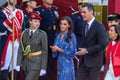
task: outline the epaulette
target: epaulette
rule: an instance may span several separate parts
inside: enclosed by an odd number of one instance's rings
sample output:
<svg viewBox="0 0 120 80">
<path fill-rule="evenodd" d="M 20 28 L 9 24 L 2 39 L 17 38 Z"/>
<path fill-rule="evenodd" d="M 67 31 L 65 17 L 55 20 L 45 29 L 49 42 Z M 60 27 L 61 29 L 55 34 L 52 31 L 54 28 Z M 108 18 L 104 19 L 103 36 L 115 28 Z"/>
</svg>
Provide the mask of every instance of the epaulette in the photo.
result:
<svg viewBox="0 0 120 80">
<path fill-rule="evenodd" d="M 37 8 L 41 7 L 41 6 L 40 4 Z"/>
<path fill-rule="evenodd" d="M 40 32 L 44 32 L 46 31 L 40 30 Z"/>
<path fill-rule="evenodd" d="M 76 11 L 71 14 L 73 15 L 74 14 L 78 14 L 80 12 Z"/>
<path fill-rule="evenodd" d="M 21 36 L 23 36 L 23 34 L 27 31 L 29 31 L 29 29 L 25 29 L 22 33 Z"/>
<path fill-rule="evenodd" d="M 51 6 L 54 7 L 57 9 L 58 9 L 58 7 L 54 5 Z"/>
<path fill-rule="evenodd" d="M 39 31 L 46 34 L 46 32 L 42 30 Z"/>
<path fill-rule="evenodd" d="M 35 12 L 40 15 L 40 12 L 38 11 Z"/>
<path fill-rule="evenodd" d="M 42 8 L 42 6 L 40 4 L 36 9 Z M 36 12 L 36 13 L 40 15 L 40 13 L 37 9 Z"/>
<path fill-rule="evenodd" d="M 30 28 L 23 30 L 25 31 L 30 30 L 28 29 Z"/>
</svg>

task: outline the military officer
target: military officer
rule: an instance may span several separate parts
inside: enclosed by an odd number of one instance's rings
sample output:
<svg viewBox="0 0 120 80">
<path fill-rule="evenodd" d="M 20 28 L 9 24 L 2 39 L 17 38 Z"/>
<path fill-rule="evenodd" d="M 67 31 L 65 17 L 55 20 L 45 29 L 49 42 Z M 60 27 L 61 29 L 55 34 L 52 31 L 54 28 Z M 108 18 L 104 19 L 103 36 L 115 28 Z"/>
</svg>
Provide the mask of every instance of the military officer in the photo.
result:
<svg viewBox="0 0 120 80">
<path fill-rule="evenodd" d="M 36 10 L 42 18 L 42 23 L 41 21 L 40 29 L 44 30 L 47 34 L 48 36 L 47 35 L 48 39 L 48 54 L 49 52 L 48 57 L 48 69 L 47 70 L 49 78 L 50 80 L 51 75 L 51 73 L 52 75 L 54 71 L 51 71 L 55 68 L 54 59 L 52 57 L 52 52 L 49 46 L 52 45 L 53 45 L 54 40 L 55 36 L 56 29 L 58 22 L 59 16 L 58 12 L 58 8 L 52 5 L 53 4 L 53 0 L 42 0 L 43 2 L 43 4 L 36 9 Z"/>
<path fill-rule="evenodd" d="M 41 17 L 42 17 L 42 21 L 40 27 L 42 30 L 46 31 L 48 35 L 48 41 L 49 39 L 48 44 L 48 45 L 52 45 L 54 40 L 54 36 L 56 29 L 56 25 L 58 24 L 59 14 L 58 16 L 58 11 L 57 7 L 53 6 L 52 3 L 53 5 L 53 0 L 43 0 L 43 4 L 36 9 L 36 10 Z"/>
<path fill-rule="evenodd" d="M 78 7 L 79 11 L 75 11 L 74 8 L 73 10 L 71 6 L 71 9 L 73 12 L 70 17 L 71 17 L 72 20 L 74 25 L 74 32 L 76 36 L 77 40 L 77 48 L 80 48 L 82 45 L 82 37 L 81 33 L 82 31 L 82 27 L 85 22 L 82 17 L 81 14 L 81 7 L 83 3 L 78 3 Z"/>
<path fill-rule="evenodd" d="M 18 53 L 18 58 L 17 56 L 18 62 L 17 60 L 17 65 L 22 66 L 24 70 L 26 75 L 26 79 L 24 80 L 38 80 L 39 76 L 41 76 L 45 74 L 46 74 L 47 62 L 47 56 L 48 58 L 47 53 L 48 49 L 47 48 L 47 36 L 46 32 L 43 31 L 38 29 L 38 28 L 40 25 L 40 21 L 42 20 L 40 16 L 38 14 L 34 13 L 30 16 L 29 24 L 30 22 L 30 28 L 25 30 L 22 34 L 19 48 Z"/>
</svg>

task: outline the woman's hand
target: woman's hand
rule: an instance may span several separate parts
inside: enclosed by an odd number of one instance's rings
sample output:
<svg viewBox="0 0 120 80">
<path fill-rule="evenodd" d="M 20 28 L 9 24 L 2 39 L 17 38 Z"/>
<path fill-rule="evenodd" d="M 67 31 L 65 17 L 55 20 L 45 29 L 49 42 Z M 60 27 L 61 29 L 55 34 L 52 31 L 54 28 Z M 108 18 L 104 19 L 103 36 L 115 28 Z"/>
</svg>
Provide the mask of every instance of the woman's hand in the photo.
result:
<svg viewBox="0 0 120 80">
<path fill-rule="evenodd" d="M 63 52 L 63 50 L 57 46 L 55 44 L 54 46 L 56 50 L 56 51 L 61 52 Z"/>
<path fill-rule="evenodd" d="M 52 52 L 56 52 L 56 50 L 54 46 L 50 46 L 50 47 L 52 50 Z"/>
<path fill-rule="evenodd" d="M 57 46 L 55 44 L 54 46 L 50 46 L 50 48 L 51 48 L 53 52 L 63 52 L 63 50 Z"/>
</svg>

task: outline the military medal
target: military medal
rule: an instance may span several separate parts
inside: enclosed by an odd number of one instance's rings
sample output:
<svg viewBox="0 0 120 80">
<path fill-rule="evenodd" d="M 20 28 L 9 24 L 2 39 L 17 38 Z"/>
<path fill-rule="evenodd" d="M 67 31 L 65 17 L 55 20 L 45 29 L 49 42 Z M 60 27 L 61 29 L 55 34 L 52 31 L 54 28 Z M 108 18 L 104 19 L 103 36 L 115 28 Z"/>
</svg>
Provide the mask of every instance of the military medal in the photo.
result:
<svg viewBox="0 0 120 80">
<path fill-rule="evenodd" d="M 54 24 L 53 29 L 54 30 L 56 30 L 56 26 Z"/>
<path fill-rule="evenodd" d="M 57 11 L 54 11 L 55 14 L 58 19 L 59 17 L 59 15 Z"/>
</svg>

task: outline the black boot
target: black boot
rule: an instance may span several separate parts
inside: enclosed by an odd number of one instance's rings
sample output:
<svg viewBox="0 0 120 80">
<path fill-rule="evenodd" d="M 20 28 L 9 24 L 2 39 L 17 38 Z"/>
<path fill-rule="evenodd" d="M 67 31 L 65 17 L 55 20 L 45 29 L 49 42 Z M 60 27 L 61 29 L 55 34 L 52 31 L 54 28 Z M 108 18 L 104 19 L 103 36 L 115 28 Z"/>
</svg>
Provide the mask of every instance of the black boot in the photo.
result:
<svg viewBox="0 0 120 80">
<path fill-rule="evenodd" d="M 8 70 L 2 70 L 1 73 L 1 80 L 8 80 Z"/>
</svg>

